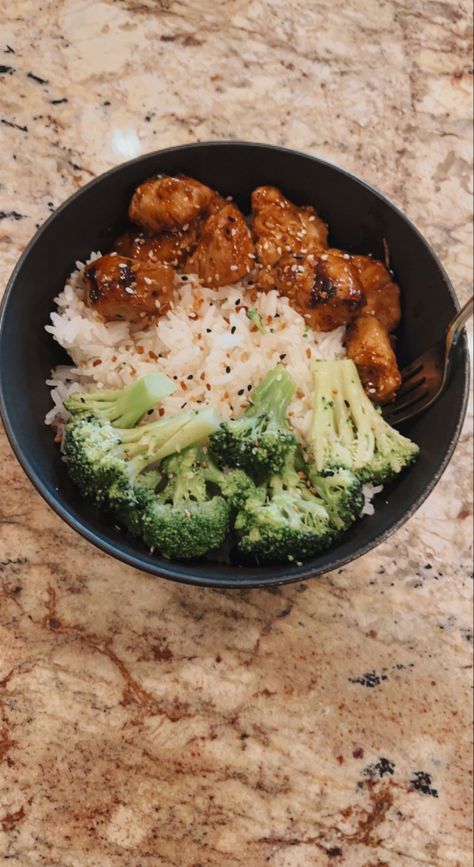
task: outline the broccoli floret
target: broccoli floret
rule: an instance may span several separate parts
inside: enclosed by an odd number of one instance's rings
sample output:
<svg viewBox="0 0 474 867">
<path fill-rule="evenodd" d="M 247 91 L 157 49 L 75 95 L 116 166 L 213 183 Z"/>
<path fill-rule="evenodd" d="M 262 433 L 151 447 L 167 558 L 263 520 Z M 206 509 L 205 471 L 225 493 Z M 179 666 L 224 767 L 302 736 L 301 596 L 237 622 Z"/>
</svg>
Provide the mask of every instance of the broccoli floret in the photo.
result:
<svg viewBox="0 0 474 867">
<path fill-rule="evenodd" d="M 247 317 L 258 330 L 261 334 L 265 334 L 266 330 L 262 323 L 262 319 L 261 315 L 256 308 L 250 308 L 247 312 Z"/>
<path fill-rule="evenodd" d="M 238 549 L 243 555 L 251 557 L 259 563 L 274 563 L 290 561 L 301 561 L 328 547 L 338 533 L 323 500 L 313 492 L 304 473 L 297 470 L 297 448 L 287 454 L 284 465 L 280 472 L 271 476 L 266 484 L 260 485 L 249 495 L 236 517 L 235 528 L 238 534 Z"/>
<path fill-rule="evenodd" d="M 116 429 L 110 422 L 94 416 L 78 416 L 65 427 L 65 450 L 69 474 L 84 496 L 95 501 L 99 506 L 106 507 L 117 513 L 129 508 L 134 509 L 138 507 L 136 485 L 143 478 L 142 474 L 151 466 L 177 451 L 184 448 L 210 434 L 219 425 L 219 419 L 211 409 L 204 409 L 198 412 L 187 412 L 149 424 L 128 429 Z"/>
<path fill-rule="evenodd" d="M 308 440 L 315 472 L 324 475 L 340 469 L 352 470 L 362 482 L 385 483 L 413 463 L 419 453 L 419 447 L 392 427 L 384 420 L 380 410 L 373 405 L 363 389 L 356 367 L 350 359 L 336 361 L 317 361 L 313 367 L 314 389 L 312 422 Z"/>
<path fill-rule="evenodd" d="M 219 429 L 212 435 L 210 440 L 212 447 L 225 463 L 232 467 L 240 467 L 256 475 L 271 472 L 277 472 L 282 466 L 288 450 L 297 443 L 296 437 L 290 429 L 286 419 L 286 411 L 296 387 L 283 366 L 277 364 L 253 392 L 250 407 L 237 419 L 222 423 Z"/>
<path fill-rule="evenodd" d="M 242 471 L 236 470 L 227 474 L 220 470 L 213 460 L 208 450 L 200 446 L 193 446 L 178 454 L 173 454 L 162 462 L 162 471 L 166 479 L 165 487 L 155 495 L 149 498 L 143 514 L 142 534 L 145 542 L 168 558 L 187 559 L 201 556 L 220 547 L 228 535 L 232 505 L 238 505 L 254 485 Z"/>
<path fill-rule="evenodd" d="M 155 407 L 162 399 L 176 390 L 175 384 L 167 377 L 160 373 L 147 375 L 120 390 L 96 389 L 86 392 L 78 392 L 71 394 L 64 404 L 72 416 L 83 415 L 93 415 L 105 421 L 109 421 L 118 428 L 132 428 L 144 414 Z"/>
<path fill-rule="evenodd" d="M 108 506 L 112 509 L 115 519 L 133 535 L 140 538 L 142 534 L 143 514 L 148 504 L 153 497 L 157 487 L 161 482 L 162 476 L 159 470 L 151 470 L 140 474 L 134 484 L 129 489 L 119 484 L 116 489 L 113 484 L 109 490 Z"/>
<path fill-rule="evenodd" d="M 338 532 L 348 528 L 360 515 L 364 502 L 362 483 L 358 477 L 349 470 L 343 469 L 322 476 L 309 467 L 308 474 L 312 487 L 323 502 L 327 510 L 332 524 Z"/>
</svg>

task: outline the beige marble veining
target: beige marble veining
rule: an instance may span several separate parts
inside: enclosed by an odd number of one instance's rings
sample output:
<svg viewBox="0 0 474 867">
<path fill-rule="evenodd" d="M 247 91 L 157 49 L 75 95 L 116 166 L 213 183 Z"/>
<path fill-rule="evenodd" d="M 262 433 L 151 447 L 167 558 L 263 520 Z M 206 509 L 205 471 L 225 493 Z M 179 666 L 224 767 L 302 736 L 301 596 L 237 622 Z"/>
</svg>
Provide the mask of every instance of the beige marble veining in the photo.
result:
<svg viewBox="0 0 474 867">
<path fill-rule="evenodd" d="M 78 537 L 43 504 L 1 438 L 0 559 L 0 863 L 72 867 L 233 867 L 300 867 L 344 864 L 350 867 L 471 866 L 471 815 L 470 688 L 472 680 L 471 557 L 471 424 L 468 420 L 451 464 L 433 494 L 407 524 L 379 548 L 340 571 L 298 586 L 242 592 L 200 590 L 159 581 L 115 562 Z M 438 252 L 462 300 L 471 292 L 471 21 L 468 0 L 350 0 L 346 3 L 270 0 L 96 0 L 20 0 L 3 6 L 0 39 L 0 284 L 4 283 L 24 244 L 49 213 L 92 176 L 136 154 L 178 143 L 232 137 L 288 145 L 328 158 L 359 174 L 391 196 L 419 226 Z"/>
</svg>

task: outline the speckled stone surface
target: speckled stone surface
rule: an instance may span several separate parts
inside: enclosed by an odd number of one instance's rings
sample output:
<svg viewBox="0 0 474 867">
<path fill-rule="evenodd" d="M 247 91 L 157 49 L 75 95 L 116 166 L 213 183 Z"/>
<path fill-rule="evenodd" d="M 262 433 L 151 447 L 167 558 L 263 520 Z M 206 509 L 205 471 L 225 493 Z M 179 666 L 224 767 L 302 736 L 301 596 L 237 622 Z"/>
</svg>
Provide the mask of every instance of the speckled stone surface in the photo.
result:
<svg viewBox="0 0 474 867">
<path fill-rule="evenodd" d="M 195 867 L 345 865 L 352 867 L 408 867 L 415 864 L 467 867 L 472 864 L 470 791 L 471 569 L 470 424 L 468 420 L 450 468 L 424 506 L 394 537 L 355 564 L 313 582 L 270 591 L 222 592 L 176 586 L 133 571 L 95 550 L 68 528 L 40 501 L 2 439 L 0 518 L 0 863 L 73 867 Z M 379 186 L 407 212 L 437 249 L 462 300 L 470 292 L 470 4 L 465 0 L 349 0 L 345 3 L 268 0 L 96 0 L 18 0 L 3 4 L 0 44 L 0 276 L 2 285 L 35 227 L 74 190 L 98 173 L 136 154 L 175 143 L 234 137 L 293 146 L 333 160 Z"/>
</svg>

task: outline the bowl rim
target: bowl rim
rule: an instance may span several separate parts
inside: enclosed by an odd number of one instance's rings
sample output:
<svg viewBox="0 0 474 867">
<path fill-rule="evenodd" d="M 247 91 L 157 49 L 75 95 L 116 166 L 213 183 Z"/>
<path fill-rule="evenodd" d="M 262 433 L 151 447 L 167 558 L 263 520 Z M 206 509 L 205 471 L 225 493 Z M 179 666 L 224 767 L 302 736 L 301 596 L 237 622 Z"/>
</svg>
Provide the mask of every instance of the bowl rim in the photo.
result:
<svg viewBox="0 0 474 867">
<path fill-rule="evenodd" d="M 464 355 L 464 387 L 461 406 L 455 429 L 442 461 L 426 486 L 417 498 L 396 522 L 362 546 L 355 553 L 335 558 L 330 566 L 318 568 L 310 565 L 311 560 L 299 567 L 292 567 L 293 574 L 286 576 L 259 576 L 259 567 L 242 567 L 241 579 L 225 575 L 209 574 L 204 577 L 193 574 L 193 567 L 181 567 L 180 562 L 170 560 L 170 565 L 156 565 L 143 561 L 139 554 L 128 554 L 87 526 L 64 506 L 42 480 L 36 469 L 23 453 L 17 442 L 2 389 L 0 371 L 0 416 L 10 445 L 20 465 L 35 488 L 46 503 L 75 531 L 101 551 L 142 572 L 180 583 L 212 588 L 245 589 L 280 585 L 305 581 L 339 569 L 368 553 L 396 532 L 419 508 L 436 486 L 450 461 L 459 439 L 466 413 L 469 395 L 470 369 L 466 335 L 464 333 L 458 349 Z M 305 152 L 281 146 L 236 139 L 187 143 L 147 152 L 117 165 L 96 176 L 72 194 L 39 226 L 17 261 L 8 279 L 0 305 L 0 339 L 1 343 L 8 302 L 23 264 L 40 237 L 70 204 L 104 179 L 122 171 L 126 167 L 166 153 L 184 152 L 198 148 L 245 147 L 277 151 L 302 157 L 333 169 L 365 188 L 396 212 L 426 247 L 439 269 L 455 308 L 459 310 L 460 305 L 449 277 L 433 248 L 416 226 L 401 209 L 376 187 L 337 164 Z M 280 573 L 283 567 L 275 567 Z"/>
</svg>

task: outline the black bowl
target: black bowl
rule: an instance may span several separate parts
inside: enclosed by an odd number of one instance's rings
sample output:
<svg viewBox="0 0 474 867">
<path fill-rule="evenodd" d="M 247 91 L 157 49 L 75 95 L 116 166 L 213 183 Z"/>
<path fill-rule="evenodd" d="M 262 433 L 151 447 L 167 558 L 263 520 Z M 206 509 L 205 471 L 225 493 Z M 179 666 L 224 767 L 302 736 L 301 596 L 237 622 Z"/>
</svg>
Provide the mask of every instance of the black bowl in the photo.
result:
<svg viewBox="0 0 474 867">
<path fill-rule="evenodd" d="M 452 286 L 436 256 L 414 226 L 390 201 L 359 179 L 324 161 L 282 148 L 242 142 L 210 142 L 177 147 L 142 156 L 105 173 L 78 191 L 45 222 L 28 246 L 14 270 L 2 304 L 0 327 L 0 407 L 6 431 L 18 459 L 40 494 L 64 520 L 102 550 L 135 567 L 174 580 L 211 586 L 242 587 L 276 584 L 306 579 L 339 567 L 364 554 L 395 531 L 419 507 L 442 474 L 456 445 L 465 411 L 468 380 L 467 342 L 462 343 L 449 388 L 430 409 L 406 425 L 406 432 L 422 447 L 418 463 L 384 490 L 373 516 L 361 520 L 347 533 L 339 545 L 300 566 L 260 567 L 228 566 L 207 561 L 171 562 L 149 553 L 139 542 L 116 530 L 110 521 L 93 516 L 70 482 L 58 448 L 43 420 L 51 402 L 45 382 L 52 367 L 69 359 L 44 330 L 56 297 L 77 260 L 84 260 L 92 249 L 105 251 L 126 222 L 127 207 L 134 186 L 153 173 L 185 172 L 220 190 L 224 195 L 233 195 L 244 210 L 248 210 L 251 190 L 260 184 L 276 184 L 296 203 L 313 203 L 330 227 L 331 245 L 382 258 L 384 238 L 390 251 L 392 265 L 403 292 L 403 319 L 399 337 L 399 356 L 403 365 L 435 342 L 459 307 Z"/>
</svg>

